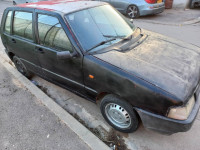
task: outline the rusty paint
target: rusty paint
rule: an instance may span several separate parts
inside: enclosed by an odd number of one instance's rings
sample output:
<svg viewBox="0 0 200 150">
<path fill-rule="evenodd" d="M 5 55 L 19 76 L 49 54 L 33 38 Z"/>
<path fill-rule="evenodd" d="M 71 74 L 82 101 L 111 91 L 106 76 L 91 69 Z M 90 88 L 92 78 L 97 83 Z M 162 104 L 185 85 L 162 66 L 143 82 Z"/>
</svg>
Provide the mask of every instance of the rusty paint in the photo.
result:
<svg viewBox="0 0 200 150">
<path fill-rule="evenodd" d="M 20 4 L 16 6 L 18 7 L 33 8 L 38 9 L 50 11 L 54 11 L 61 12 L 65 14 L 65 13 L 69 13 L 78 10 L 88 8 L 96 6 L 105 5 L 105 3 L 96 1 L 92 1 L 76 0 L 53 0 L 51 1 L 43 1 L 32 3 L 30 3 Z"/>
</svg>

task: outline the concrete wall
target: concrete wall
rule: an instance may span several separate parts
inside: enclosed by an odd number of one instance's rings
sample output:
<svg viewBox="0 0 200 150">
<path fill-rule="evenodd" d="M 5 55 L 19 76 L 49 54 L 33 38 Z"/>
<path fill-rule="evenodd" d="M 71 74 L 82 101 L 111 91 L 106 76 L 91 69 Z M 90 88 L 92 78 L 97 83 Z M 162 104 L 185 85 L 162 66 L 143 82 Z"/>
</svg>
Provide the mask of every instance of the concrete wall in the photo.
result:
<svg viewBox="0 0 200 150">
<path fill-rule="evenodd" d="M 188 5 L 190 0 L 173 0 L 173 8 L 183 8 L 183 9 L 188 7 Z"/>
</svg>

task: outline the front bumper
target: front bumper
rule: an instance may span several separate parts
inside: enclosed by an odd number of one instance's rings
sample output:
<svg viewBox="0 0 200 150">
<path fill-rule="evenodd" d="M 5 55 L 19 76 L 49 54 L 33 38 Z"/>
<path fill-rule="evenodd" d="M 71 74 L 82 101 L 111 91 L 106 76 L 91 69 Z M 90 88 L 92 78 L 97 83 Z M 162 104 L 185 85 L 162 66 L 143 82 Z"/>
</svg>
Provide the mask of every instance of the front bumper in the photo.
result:
<svg viewBox="0 0 200 150">
<path fill-rule="evenodd" d="M 188 131 L 191 127 L 198 113 L 200 105 L 200 96 L 197 97 L 199 98 L 197 98 L 194 106 L 192 111 L 187 120 L 177 120 L 166 117 L 160 115 L 154 114 L 144 110 L 137 108 L 134 109 L 138 112 L 138 113 L 140 117 L 145 128 L 159 132 L 165 134 L 169 135 L 175 133 L 180 132 L 184 132 Z"/>
</svg>

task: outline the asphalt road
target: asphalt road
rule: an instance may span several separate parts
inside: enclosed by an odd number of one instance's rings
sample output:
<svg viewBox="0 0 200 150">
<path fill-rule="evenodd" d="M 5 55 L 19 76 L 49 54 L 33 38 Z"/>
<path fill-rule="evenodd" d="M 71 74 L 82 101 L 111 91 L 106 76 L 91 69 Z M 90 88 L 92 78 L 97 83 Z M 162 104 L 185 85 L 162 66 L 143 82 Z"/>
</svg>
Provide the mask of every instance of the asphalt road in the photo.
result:
<svg viewBox="0 0 200 150">
<path fill-rule="evenodd" d="M 139 21 L 136 20 L 134 24 L 142 28 L 156 32 L 173 38 L 181 40 L 185 42 L 190 43 L 196 45 L 200 47 L 200 25 L 199 23 L 192 25 L 175 26 L 165 25 L 151 23 Z M 199 11 L 199 17 L 200 15 L 200 9 Z"/>
</svg>

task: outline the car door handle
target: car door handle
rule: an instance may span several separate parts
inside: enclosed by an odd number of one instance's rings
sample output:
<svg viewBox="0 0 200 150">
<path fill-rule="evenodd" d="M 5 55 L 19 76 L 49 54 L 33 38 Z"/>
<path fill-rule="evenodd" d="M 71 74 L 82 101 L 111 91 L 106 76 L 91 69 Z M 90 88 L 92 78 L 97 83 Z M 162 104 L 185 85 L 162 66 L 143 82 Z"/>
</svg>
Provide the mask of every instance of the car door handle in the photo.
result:
<svg viewBox="0 0 200 150">
<path fill-rule="evenodd" d="M 16 40 L 14 39 L 10 40 L 13 42 L 11 43 L 16 43 Z"/>
<path fill-rule="evenodd" d="M 44 52 L 42 48 L 36 48 L 36 49 L 38 52 L 43 54 Z"/>
</svg>

